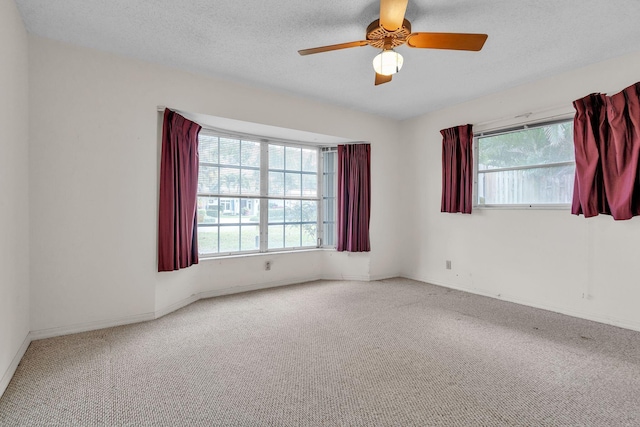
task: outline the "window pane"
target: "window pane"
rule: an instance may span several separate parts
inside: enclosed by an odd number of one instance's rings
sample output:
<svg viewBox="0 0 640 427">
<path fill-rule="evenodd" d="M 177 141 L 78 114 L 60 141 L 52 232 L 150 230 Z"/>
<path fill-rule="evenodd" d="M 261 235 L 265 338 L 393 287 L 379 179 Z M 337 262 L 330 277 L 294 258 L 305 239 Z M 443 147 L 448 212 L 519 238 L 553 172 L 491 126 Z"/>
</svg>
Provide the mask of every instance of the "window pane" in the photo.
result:
<svg viewBox="0 0 640 427">
<path fill-rule="evenodd" d="M 249 223 L 258 224 L 260 220 L 260 209 L 259 211 L 260 203 L 260 199 L 240 199 L 241 207 L 241 223 L 245 224 Z"/>
<path fill-rule="evenodd" d="M 301 148 L 293 147 L 285 147 L 285 169 L 291 171 L 301 171 L 301 152 L 302 152 Z"/>
<path fill-rule="evenodd" d="M 317 224 L 303 224 L 302 227 L 302 246 L 317 246 Z"/>
<path fill-rule="evenodd" d="M 284 225 L 269 225 L 268 228 L 268 248 L 271 249 L 284 248 Z"/>
<path fill-rule="evenodd" d="M 301 247 L 301 227 L 298 223 L 297 225 L 289 225 L 285 226 L 285 247 L 289 248 L 294 247 Z"/>
<path fill-rule="evenodd" d="M 317 172 L 318 168 L 318 150 L 314 149 L 302 149 L 302 170 L 309 172 Z"/>
<path fill-rule="evenodd" d="M 302 207 L 300 201 L 295 201 L 287 200 L 285 203 L 285 222 L 289 223 L 294 222 L 298 223 L 301 222 L 302 214 Z"/>
<path fill-rule="evenodd" d="M 241 172 L 241 194 L 245 195 L 249 194 L 254 195 L 260 195 L 260 174 L 259 170 L 247 170 L 243 169 Z"/>
<path fill-rule="evenodd" d="M 240 176 L 240 169 L 220 168 L 220 176 L 219 180 L 220 190 L 220 194 L 239 194 Z"/>
<path fill-rule="evenodd" d="M 324 153 L 323 151 L 324 165 L 324 173 L 326 173 L 330 174 L 335 173 L 336 169 L 335 165 L 337 156 L 337 152 L 333 151 L 325 151 Z"/>
<path fill-rule="evenodd" d="M 218 216 L 219 212 L 218 207 L 218 198 L 212 197 L 201 197 L 199 196 L 197 200 L 197 220 L 198 224 L 214 224 L 218 222 Z"/>
<path fill-rule="evenodd" d="M 478 170 L 486 170 L 507 167 L 524 166 L 574 161 L 573 130 L 573 123 L 569 121 L 544 126 L 515 131 L 503 134 L 478 138 Z"/>
<path fill-rule="evenodd" d="M 218 183 L 218 167 L 210 166 L 206 166 L 200 165 L 199 169 L 198 184 L 198 193 L 204 193 L 217 194 L 219 190 Z"/>
<path fill-rule="evenodd" d="M 260 246 L 260 240 L 259 225 L 242 225 L 241 228 L 241 250 L 246 251 L 252 251 L 259 250 Z"/>
<path fill-rule="evenodd" d="M 325 197 L 335 197 L 335 184 L 336 168 L 335 170 L 337 154 L 336 152 L 323 152 L 324 162 L 323 191 Z"/>
<path fill-rule="evenodd" d="M 224 253 L 229 252 L 238 252 L 240 249 L 239 239 L 240 239 L 240 226 L 221 226 L 219 231 L 220 235 L 220 252 Z"/>
<path fill-rule="evenodd" d="M 198 252 L 201 254 L 209 254 L 218 252 L 218 229 L 217 225 L 212 227 L 198 227 Z"/>
<path fill-rule="evenodd" d="M 317 196 L 317 174 L 312 175 L 308 174 L 304 174 L 302 177 L 302 195 L 309 197 L 313 197 Z"/>
<path fill-rule="evenodd" d="M 232 198 L 220 198 L 220 208 L 219 223 L 224 224 L 238 224 L 240 219 L 239 215 L 240 211 L 240 199 Z"/>
<path fill-rule="evenodd" d="M 335 174 L 333 173 L 326 173 L 324 174 L 323 185 L 323 191 L 325 196 L 331 196 L 334 194 L 335 190 Z"/>
<path fill-rule="evenodd" d="M 290 173 L 286 172 L 285 175 L 285 195 L 290 196 L 301 196 L 301 174 L 297 173 Z"/>
<path fill-rule="evenodd" d="M 323 218 L 327 221 L 331 221 L 335 219 L 335 199 L 333 198 L 325 198 L 324 201 L 324 205 Z"/>
<path fill-rule="evenodd" d="M 241 163 L 243 166 L 254 167 L 260 168 L 260 143 L 252 141 L 244 141 L 244 139 L 241 143 Z"/>
<path fill-rule="evenodd" d="M 284 172 L 269 172 L 268 194 L 272 196 L 284 196 Z"/>
<path fill-rule="evenodd" d="M 323 229 L 323 245 L 330 246 L 335 246 L 335 234 L 336 236 L 335 225 L 336 214 L 335 209 L 335 198 L 325 198 L 323 205 L 323 216 L 324 220 Z"/>
<path fill-rule="evenodd" d="M 318 206 L 318 201 L 302 201 L 302 222 L 317 222 Z"/>
<path fill-rule="evenodd" d="M 218 163 L 218 139 L 217 137 L 204 134 L 201 132 L 199 135 L 198 141 L 199 161 L 202 162 L 214 163 Z"/>
<path fill-rule="evenodd" d="M 324 228 L 323 245 L 330 246 L 334 246 L 335 244 L 335 237 L 336 233 L 335 228 L 335 223 L 333 222 L 325 222 L 324 224 Z"/>
<path fill-rule="evenodd" d="M 270 223 L 280 223 L 284 222 L 285 210 L 285 200 L 269 200 L 268 221 Z"/>
<path fill-rule="evenodd" d="M 572 196 L 575 168 L 574 164 L 567 166 L 561 166 L 497 172 L 479 172 L 478 177 L 478 199 L 480 205 L 503 204 L 568 204 L 572 202 Z"/>
<path fill-rule="evenodd" d="M 270 144 L 268 148 L 269 154 L 269 169 L 280 169 L 280 170 L 284 169 L 284 146 L 272 145 Z"/>
<path fill-rule="evenodd" d="M 239 166 L 240 162 L 240 141 L 236 139 L 220 138 L 220 164 L 227 165 L 232 165 Z"/>
</svg>

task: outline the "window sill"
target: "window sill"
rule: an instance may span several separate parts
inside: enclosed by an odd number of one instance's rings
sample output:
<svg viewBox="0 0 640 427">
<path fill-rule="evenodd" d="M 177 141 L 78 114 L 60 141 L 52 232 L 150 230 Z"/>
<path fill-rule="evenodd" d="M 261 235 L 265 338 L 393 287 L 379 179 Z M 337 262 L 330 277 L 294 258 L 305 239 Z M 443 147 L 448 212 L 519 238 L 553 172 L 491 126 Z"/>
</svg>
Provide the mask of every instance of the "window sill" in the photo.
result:
<svg viewBox="0 0 640 427">
<path fill-rule="evenodd" d="M 312 252 L 327 251 L 335 251 L 335 247 L 325 247 L 321 248 L 310 248 L 290 250 L 275 251 L 263 252 L 241 253 L 216 255 L 199 255 L 199 261 L 209 261 L 233 259 L 244 258 L 265 257 L 263 256 L 269 257 L 274 255 L 278 256 L 288 254 L 295 254 Z"/>
<path fill-rule="evenodd" d="M 570 211 L 572 205 L 568 204 L 519 204 L 517 205 L 481 205 L 473 206 L 473 209 L 484 210 L 563 210 Z"/>
</svg>

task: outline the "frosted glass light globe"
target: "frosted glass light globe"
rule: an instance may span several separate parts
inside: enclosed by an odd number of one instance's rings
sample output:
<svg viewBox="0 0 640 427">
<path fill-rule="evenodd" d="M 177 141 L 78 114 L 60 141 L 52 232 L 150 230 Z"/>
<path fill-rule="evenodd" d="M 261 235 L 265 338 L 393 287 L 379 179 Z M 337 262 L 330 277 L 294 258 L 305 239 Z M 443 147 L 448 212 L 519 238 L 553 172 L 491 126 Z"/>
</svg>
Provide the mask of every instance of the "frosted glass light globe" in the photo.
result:
<svg viewBox="0 0 640 427">
<path fill-rule="evenodd" d="M 403 62 L 403 56 L 391 49 L 385 50 L 376 56 L 373 60 L 373 65 L 374 69 L 378 74 L 388 76 L 397 73 L 402 68 Z"/>
</svg>

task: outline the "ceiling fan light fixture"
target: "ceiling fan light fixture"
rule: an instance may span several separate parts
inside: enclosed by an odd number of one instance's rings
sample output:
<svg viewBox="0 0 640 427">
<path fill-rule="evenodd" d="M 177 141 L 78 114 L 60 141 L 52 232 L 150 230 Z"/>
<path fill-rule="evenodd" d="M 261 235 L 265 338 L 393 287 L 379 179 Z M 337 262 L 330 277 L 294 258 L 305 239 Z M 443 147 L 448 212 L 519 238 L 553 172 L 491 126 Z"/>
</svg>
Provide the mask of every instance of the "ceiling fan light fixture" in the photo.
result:
<svg viewBox="0 0 640 427">
<path fill-rule="evenodd" d="M 373 67 L 376 73 L 382 75 L 388 76 L 397 73 L 402 68 L 403 62 L 403 56 L 391 49 L 386 49 L 379 53 L 373 60 Z"/>
</svg>

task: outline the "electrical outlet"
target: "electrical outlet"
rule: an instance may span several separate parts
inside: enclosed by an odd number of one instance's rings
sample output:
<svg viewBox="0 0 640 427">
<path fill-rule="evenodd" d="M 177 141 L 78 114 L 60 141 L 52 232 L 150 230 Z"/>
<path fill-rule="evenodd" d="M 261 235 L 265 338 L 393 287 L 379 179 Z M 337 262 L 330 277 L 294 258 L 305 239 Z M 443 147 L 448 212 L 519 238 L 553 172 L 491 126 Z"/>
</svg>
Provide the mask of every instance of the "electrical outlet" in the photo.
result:
<svg viewBox="0 0 640 427">
<path fill-rule="evenodd" d="M 446 260 L 446 269 L 450 270 L 452 269 L 452 265 L 451 260 Z"/>
<path fill-rule="evenodd" d="M 265 271 L 270 271 L 271 269 L 271 263 L 270 261 L 266 261 L 265 264 Z"/>
</svg>

